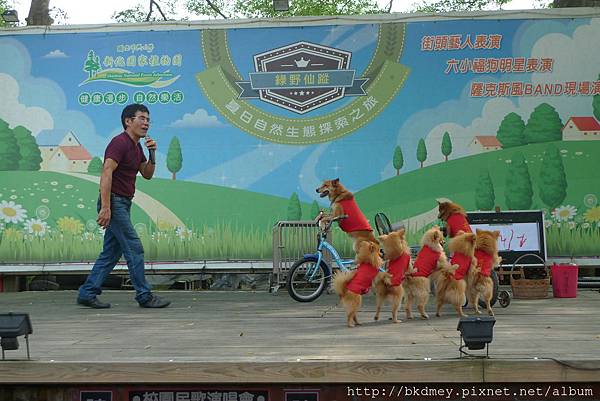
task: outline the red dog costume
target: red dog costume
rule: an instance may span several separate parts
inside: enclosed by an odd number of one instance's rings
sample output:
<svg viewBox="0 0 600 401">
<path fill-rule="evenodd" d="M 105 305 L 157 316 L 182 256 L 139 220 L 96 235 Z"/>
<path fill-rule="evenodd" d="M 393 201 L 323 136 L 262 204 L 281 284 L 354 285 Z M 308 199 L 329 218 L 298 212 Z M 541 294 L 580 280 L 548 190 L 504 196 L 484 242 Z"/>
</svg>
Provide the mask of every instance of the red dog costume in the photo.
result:
<svg viewBox="0 0 600 401">
<path fill-rule="evenodd" d="M 391 279 L 392 286 L 396 286 L 401 285 L 404 279 L 405 273 L 408 268 L 410 261 L 410 253 L 404 253 L 399 257 L 389 263 L 386 271 L 392 275 L 392 281 Z"/>
<path fill-rule="evenodd" d="M 372 285 L 373 280 L 379 271 L 378 268 L 366 263 L 361 263 L 358 267 L 356 272 L 354 276 L 351 280 L 347 285 L 347 289 L 352 292 L 356 294 L 363 295 L 369 292 Z"/>
<path fill-rule="evenodd" d="M 460 280 L 464 278 L 468 271 L 471 264 L 472 259 L 470 256 L 457 252 L 455 252 L 452 257 L 450 263 L 452 265 L 459 265 L 458 269 L 454 273 L 454 277 L 456 280 Z"/>
<path fill-rule="evenodd" d="M 470 226 L 465 216 L 459 213 L 453 213 L 447 220 L 448 235 L 451 238 L 458 234 L 459 231 L 463 231 L 465 233 L 472 233 Z"/>
<path fill-rule="evenodd" d="M 481 270 L 480 274 L 487 277 L 491 277 L 491 271 L 493 267 L 493 256 L 484 252 L 480 250 L 475 250 L 475 256 L 477 260 L 477 267 Z"/>
<path fill-rule="evenodd" d="M 441 252 L 434 251 L 428 246 L 423 246 L 418 254 L 416 259 L 414 263 L 414 268 L 418 271 L 412 275 L 418 277 L 429 277 L 434 269 L 436 268 L 439 259 L 441 255 Z"/>
<path fill-rule="evenodd" d="M 343 200 L 338 202 L 342 207 L 343 211 L 343 214 L 348 216 L 348 217 L 339 221 L 339 225 L 341 229 L 345 232 L 351 232 L 364 230 L 373 231 L 368 221 L 362 212 L 359 208 L 354 199 L 355 198 Z"/>
</svg>

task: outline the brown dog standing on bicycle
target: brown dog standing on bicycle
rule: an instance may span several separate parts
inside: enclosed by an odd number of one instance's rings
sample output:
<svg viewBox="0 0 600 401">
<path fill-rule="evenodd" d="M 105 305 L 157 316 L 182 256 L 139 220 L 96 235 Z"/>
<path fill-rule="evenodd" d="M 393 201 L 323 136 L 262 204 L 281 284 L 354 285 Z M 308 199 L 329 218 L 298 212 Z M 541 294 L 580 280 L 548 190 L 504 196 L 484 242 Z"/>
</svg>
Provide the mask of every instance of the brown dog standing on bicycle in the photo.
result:
<svg viewBox="0 0 600 401">
<path fill-rule="evenodd" d="M 357 244 L 361 241 L 367 241 L 379 246 L 379 244 L 368 221 L 356 203 L 353 193 L 349 191 L 339 182 L 339 178 L 331 180 L 325 180 L 320 187 L 315 190 L 321 197 L 328 197 L 331 203 L 332 214 L 329 218 L 333 218 L 345 215 L 346 217 L 338 222 L 341 229 L 345 232 L 352 238 L 354 251 L 358 252 Z"/>
</svg>

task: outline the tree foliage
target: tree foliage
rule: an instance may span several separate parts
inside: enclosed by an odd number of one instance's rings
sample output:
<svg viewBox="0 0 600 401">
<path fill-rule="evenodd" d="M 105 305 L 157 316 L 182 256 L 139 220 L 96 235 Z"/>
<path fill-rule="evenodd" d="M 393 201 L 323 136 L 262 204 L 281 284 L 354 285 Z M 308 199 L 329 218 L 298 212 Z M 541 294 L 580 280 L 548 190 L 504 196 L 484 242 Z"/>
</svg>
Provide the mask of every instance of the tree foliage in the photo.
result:
<svg viewBox="0 0 600 401">
<path fill-rule="evenodd" d="M 593 96 L 592 106 L 593 108 L 593 113 L 596 118 L 596 119 L 600 121 L 600 94 L 598 94 Z M 598 80 L 600 80 L 600 76 L 599 74 Z"/>
<path fill-rule="evenodd" d="M 415 5 L 414 11 L 423 12 L 435 13 L 457 11 L 469 11 L 482 10 L 491 4 L 501 8 L 501 6 L 510 2 L 512 0 L 444 0 L 430 1 L 426 0 Z"/>
<path fill-rule="evenodd" d="M 401 149 L 400 146 L 396 146 L 393 157 L 393 166 L 396 170 L 396 175 L 398 176 L 402 167 L 403 167 L 404 163 L 403 154 Z"/>
<path fill-rule="evenodd" d="M 553 209 L 561 205 L 567 194 L 567 181 L 562 158 L 559 149 L 553 145 L 549 145 L 544 152 L 539 179 L 539 197 L 547 206 Z"/>
<path fill-rule="evenodd" d="M 452 144 L 450 136 L 448 132 L 445 132 L 442 139 L 441 150 L 442 153 L 445 157 L 445 161 L 448 161 L 448 157 L 452 152 Z"/>
<path fill-rule="evenodd" d="M 419 141 L 417 149 L 417 160 L 420 162 L 420 166 L 422 169 L 424 161 L 427 159 L 427 150 L 425 142 L 423 138 L 422 137 Z"/>
<path fill-rule="evenodd" d="M 120 23 L 142 22 L 147 21 L 162 21 L 164 19 L 160 12 L 154 12 L 155 7 L 152 8 L 152 12 L 150 13 L 150 1 L 144 1 L 144 3 L 140 3 L 131 8 L 114 12 L 111 18 Z M 177 6 L 178 0 L 160 0 L 160 10 L 166 17 L 175 15 Z"/>
<path fill-rule="evenodd" d="M 526 161 L 522 153 L 518 152 L 513 155 L 511 162 L 508 166 L 508 172 L 506 177 L 505 190 L 505 198 L 508 209 L 513 210 L 527 210 L 531 207 L 532 201 L 533 193 L 530 175 Z"/>
<path fill-rule="evenodd" d="M 37 143 L 30 130 L 22 126 L 17 126 L 13 131 L 18 145 L 20 156 L 18 167 L 19 170 L 32 171 L 36 171 L 40 170 L 40 165 L 42 161 L 41 153 L 37 144 Z"/>
<path fill-rule="evenodd" d="M 14 132 L 4 120 L 0 119 L 0 171 L 17 170 L 19 166 L 20 155 L 19 148 Z"/>
<path fill-rule="evenodd" d="M 223 15 L 229 18 L 260 18 L 302 16 L 327 15 L 358 15 L 382 13 L 386 11 L 379 7 L 376 0 L 358 0 L 336 1 L 310 0 L 294 0 L 289 2 L 289 10 L 284 12 L 274 11 L 272 0 L 212 0 L 209 2 L 205 0 L 187 0 L 186 7 L 190 13 L 201 15 L 206 15 L 214 17 L 221 17 Z"/>
<path fill-rule="evenodd" d="M 493 185 L 488 169 L 484 169 L 480 171 L 475 192 L 475 202 L 477 209 L 482 210 L 492 210 L 495 205 L 495 194 Z"/>
<path fill-rule="evenodd" d="M 298 196 L 295 191 L 291 196 L 288 203 L 287 214 L 287 220 L 293 221 L 300 220 L 302 216 L 301 205 Z"/>
<path fill-rule="evenodd" d="M 519 115 L 513 112 L 511 112 L 505 116 L 501 123 L 496 136 L 499 141 L 505 149 L 513 147 L 521 146 L 526 144 L 524 135 L 525 123 Z"/>
<path fill-rule="evenodd" d="M 546 103 L 542 103 L 535 108 L 530 117 L 523 133 L 527 144 L 546 142 L 557 141 L 562 139 L 562 129 L 563 125 L 560 119 L 560 116 L 552 106 Z"/>
<path fill-rule="evenodd" d="M 176 181 L 176 173 L 180 171 L 182 167 L 182 162 L 183 160 L 180 143 L 177 137 L 173 137 L 169 145 L 167 156 L 167 168 L 172 174 L 172 179 Z"/>
<path fill-rule="evenodd" d="M 103 163 L 102 161 L 99 157 L 95 156 L 96 157 L 93 157 L 88 166 L 88 173 L 94 174 L 98 174 L 102 172 L 103 167 Z"/>
</svg>

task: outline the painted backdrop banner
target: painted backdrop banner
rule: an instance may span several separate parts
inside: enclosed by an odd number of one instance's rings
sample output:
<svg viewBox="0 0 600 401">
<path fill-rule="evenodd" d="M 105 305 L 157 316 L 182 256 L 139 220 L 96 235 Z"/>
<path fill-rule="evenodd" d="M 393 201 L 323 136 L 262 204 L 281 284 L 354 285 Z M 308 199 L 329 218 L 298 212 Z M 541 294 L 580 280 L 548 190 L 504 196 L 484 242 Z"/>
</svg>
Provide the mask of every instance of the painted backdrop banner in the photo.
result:
<svg viewBox="0 0 600 401">
<path fill-rule="evenodd" d="M 184 260 L 271 259 L 272 227 L 279 220 L 310 219 L 328 204 L 314 192 L 323 179 L 339 178 L 354 194 L 371 223 L 376 212 L 385 212 L 392 221 L 405 221 L 411 243 L 416 244 L 424 229 L 437 221 L 436 199 L 447 198 L 462 204 L 468 210 L 544 210 L 549 256 L 583 256 L 600 254 L 600 184 L 595 172 L 600 153 L 600 40 L 600 16 L 565 18 L 559 13 L 532 18 L 506 18 L 501 12 L 496 19 L 392 20 L 307 24 L 292 20 L 285 26 L 266 23 L 257 28 L 231 24 L 214 28 L 204 25 L 155 29 L 148 25 L 103 28 L 75 27 L 37 34 L 32 31 L 0 31 L 0 263 L 93 260 L 101 249 L 103 231 L 95 224 L 99 178 L 106 144 L 123 130 L 119 116 L 125 104 L 145 103 L 151 114 L 150 136 L 158 142 L 157 173 L 150 182 L 139 176 L 132 214 L 149 260 Z"/>
</svg>

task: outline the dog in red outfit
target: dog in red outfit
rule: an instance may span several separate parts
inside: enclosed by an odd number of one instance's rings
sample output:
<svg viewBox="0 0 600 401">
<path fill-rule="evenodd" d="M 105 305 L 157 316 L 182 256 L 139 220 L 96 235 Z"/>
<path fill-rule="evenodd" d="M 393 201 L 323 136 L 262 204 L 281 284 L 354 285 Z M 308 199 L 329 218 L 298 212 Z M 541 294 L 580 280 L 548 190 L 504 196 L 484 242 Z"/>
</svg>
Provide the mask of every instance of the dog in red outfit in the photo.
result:
<svg viewBox="0 0 600 401">
<path fill-rule="evenodd" d="M 373 319 L 378 321 L 381 309 L 386 299 L 390 300 L 392 307 L 392 319 L 393 323 L 398 323 L 397 314 L 401 304 L 402 297 L 404 292 L 402 284 L 406 273 L 412 269 L 411 264 L 411 257 L 409 245 L 405 238 L 405 230 L 401 229 L 386 235 L 380 235 L 379 239 L 384 251 L 384 257 L 387 263 L 386 272 L 382 272 L 378 273 L 375 279 L 374 284 L 376 296 L 376 313 Z"/>
<path fill-rule="evenodd" d="M 438 226 L 435 226 L 424 233 L 421 241 L 422 247 L 413 264 L 413 272 L 408 274 L 405 278 L 404 283 L 405 296 L 406 300 L 405 309 L 407 318 L 412 320 L 412 305 L 415 301 L 422 319 L 428 319 L 429 317 L 425 311 L 425 306 L 429 300 L 430 288 L 430 281 L 429 276 L 437 269 L 447 268 L 448 262 L 446 255 L 443 248 L 444 241 L 444 237 Z"/>
<path fill-rule="evenodd" d="M 475 268 L 470 269 L 467 279 L 467 294 L 469 304 L 474 308 L 476 313 L 480 314 L 478 302 L 480 298 L 484 300 L 488 314 L 492 316 L 494 315 L 491 305 L 491 301 L 493 296 L 493 281 L 491 277 L 491 272 L 494 267 L 500 264 L 502 260 L 498 253 L 498 243 L 499 231 L 489 231 L 477 229 L 476 234 L 475 256 L 477 263 Z"/>
<path fill-rule="evenodd" d="M 367 241 L 379 245 L 373 233 L 373 231 L 368 221 L 356 203 L 353 193 L 349 191 L 339 182 L 339 178 L 331 180 L 325 180 L 322 184 L 316 191 L 322 198 L 327 196 L 331 203 L 332 215 L 328 218 L 333 218 L 346 215 L 346 218 L 338 221 L 339 227 L 353 239 L 353 249 L 357 254 L 357 243 L 361 241 Z"/>
<path fill-rule="evenodd" d="M 362 296 L 369 291 L 383 261 L 380 255 L 378 246 L 368 241 L 362 241 L 357 244 L 358 251 L 356 255 L 356 260 L 357 268 L 353 270 L 345 272 L 337 272 L 333 278 L 333 287 L 346 311 L 348 327 L 353 327 L 360 324 L 357 318 L 362 302 Z"/>
<path fill-rule="evenodd" d="M 436 299 L 437 303 L 436 316 L 441 316 L 441 309 L 444 303 L 448 303 L 454 306 L 455 309 L 460 317 L 466 316 L 463 311 L 462 306 L 464 302 L 466 290 L 466 285 L 465 277 L 468 271 L 476 266 L 476 260 L 474 257 L 476 236 L 472 233 L 464 233 L 460 230 L 457 235 L 449 241 L 449 250 L 452 254 L 450 262 L 450 268 L 442 269 L 435 274 Z"/>
<path fill-rule="evenodd" d="M 465 233 L 471 233 L 472 230 L 467 219 L 467 216 L 464 208 L 458 204 L 451 202 L 438 202 L 438 218 L 446 222 L 446 233 L 451 238 L 458 234 L 459 230 Z"/>
</svg>

